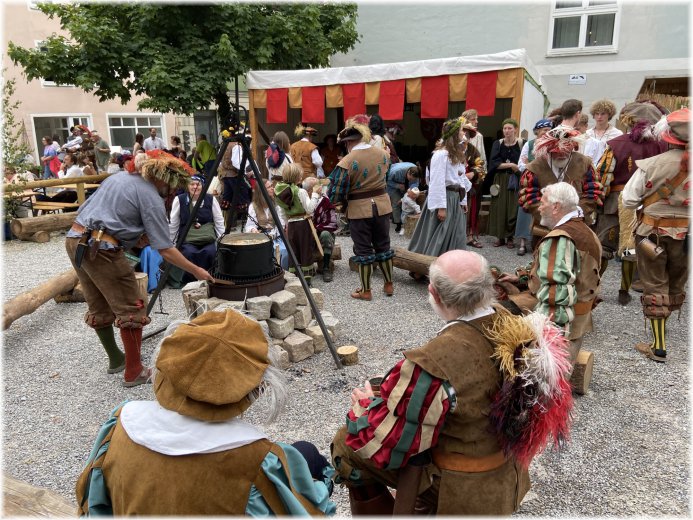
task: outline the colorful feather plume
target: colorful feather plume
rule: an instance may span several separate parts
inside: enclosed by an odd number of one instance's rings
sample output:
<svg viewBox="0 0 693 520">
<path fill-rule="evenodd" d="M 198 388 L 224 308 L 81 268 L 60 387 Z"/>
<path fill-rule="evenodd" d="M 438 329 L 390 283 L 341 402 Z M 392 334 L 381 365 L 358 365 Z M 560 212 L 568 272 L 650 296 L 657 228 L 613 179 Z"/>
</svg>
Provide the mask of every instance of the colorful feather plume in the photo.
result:
<svg viewBox="0 0 693 520">
<path fill-rule="evenodd" d="M 496 344 L 494 355 L 504 376 L 502 386 L 494 397 L 489 414 L 490 421 L 505 454 L 513 458 L 524 467 L 528 467 L 534 457 L 546 447 L 552 438 L 555 448 L 561 448 L 569 439 L 573 401 L 569 375 L 571 371 L 568 350 L 568 342 L 557 327 L 544 315 L 534 312 L 526 316 L 503 315 L 495 322 L 493 327 L 485 330 L 486 337 Z"/>
</svg>

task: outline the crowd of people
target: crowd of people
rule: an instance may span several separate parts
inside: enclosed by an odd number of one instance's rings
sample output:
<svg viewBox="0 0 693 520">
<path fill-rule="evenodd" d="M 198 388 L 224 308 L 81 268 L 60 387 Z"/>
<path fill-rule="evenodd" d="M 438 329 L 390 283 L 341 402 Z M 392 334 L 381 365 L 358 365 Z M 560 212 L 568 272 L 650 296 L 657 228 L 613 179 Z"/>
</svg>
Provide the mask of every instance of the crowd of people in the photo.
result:
<svg viewBox="0 0 693 520">
<path fill-rule="evenodd" d="M 268 179 L 256 179 L 239 143 L 230 143 L 219 161 L 218 175 L 209 179 L 219 151 L 202 134 L 189 157 L 174 136 L 168 149 L 152 128 L 148 139 L 138 134 L 132 155 L 108 157 L 125 172 L 110 176 L 82 206 L 66 239 L 67 252 L 80 280 L 88 306 L 85 322 L 93 328 L 108 357 L 108 373 L 124 372 L 124 387 L 154 382 L 156 402 L 131 401 L 116 410 L 104 426 L 78 484 L 78 503 L 83 514 L 330 514 L 336 508 L 329 498 L 335 482 L 348 487 L 352 514 L 512 514 L 530 487 L 528 464 L 550 439 L 561 445 L 569 431 L 575 377 L 589 377 L 575 369 L 600 298 L 600 278 L 612 258 L 620 261 L 622 281 L 618 299 L 627 306 L 636 270 L 643 286 L 642 308 L 652 330 L 652 341 L 635 344 L 636 350 L 654 362 L 666 362 L 666 321 L 684 303 L 687 278 L 688 194 L 688 109 L 669 112 L 651 101 L 628 103 L 618 114 L 624 135 L 610 123 L 617 113 L 614 103 L 601 99 L 590 107 L 595 126 L 581 130 L 582 103 L 569 100 L 533 126 L 534 139 L 523 143 L 516 120 L 506 118 L 487 158 L 474 109 L 444 123 L 429 162 L 423 165 L 401 159 L 394 145 L 402 127 L 362 113 L 347 119 L 343 129 L 316 145 L 318 131 L 303 122 L 296 127 L 293 145 L 285 131 L 274 134 L 264 158 Z M 329 463 L 311 444 L 271 442 L 262 431 L 243 421 L 240 414 L 259 398 L 267 398 L 275 418 L 284 399 L 282 374 L 274 368 L 274 347 L 256 321 L 235 311 L 209 312 L 168 332 L 152 370 L 141 363 L 142 329 L 149 321 L 124 249 L 134 247 L 153 252 L 183 271 L 183 280 L 212 280 L 217 238 L 228 232 L 264 233 L 276 244 L 279 265 L 312 281 L 317 267 L 326 283 L 333 280 L 332 252 L 343 213 L 342 231 L 351 237 L 359 285 L 350 296 L 363 303 L 373 300 L 372 274 L 376 265 L 382 271 L 384 296 L 394 296 L 392 233 L 401 233 L 405 218 L 418 216 L 408 250 L 433 257 L 428 274 L 410 273 L 413 279 L 426 284 L 432 311 L 446 324 L 431 341 L 404 354 L 375 389 L 369 382 L 353 391 L 345 425 L 335 433 Z M 485 196 L 490 198 L 489 232 L 496 247 L 517 248 L 518 255 L 532 254 L 532 262 L 506 274 L 494 271 L 481 254 L 467 249 L 483 249 L 480 207 Z M 85 141 L 77 127 L 70 140 L 57 150 L 46 137 L 45 165 L 62 160 L 66 175 L 77 175 Z M 209 472 L 209 462 L 221 468 L 233 463 L 233 471 L 220 471 L 201 495 L 181 477 Z M 101 156 L 109 146 L 92 131 L 93 171 L 110 170 Z M 125 353 L 115 344 L 114 326 L 119 328 Z M 134 479 L 151 483 L 144 487 L 121 485 Z M 209 189 L 200 202 L 201 188 L 208 180 Z M 399 489 L 394 498 L 387 486 Z"/>
</svg>

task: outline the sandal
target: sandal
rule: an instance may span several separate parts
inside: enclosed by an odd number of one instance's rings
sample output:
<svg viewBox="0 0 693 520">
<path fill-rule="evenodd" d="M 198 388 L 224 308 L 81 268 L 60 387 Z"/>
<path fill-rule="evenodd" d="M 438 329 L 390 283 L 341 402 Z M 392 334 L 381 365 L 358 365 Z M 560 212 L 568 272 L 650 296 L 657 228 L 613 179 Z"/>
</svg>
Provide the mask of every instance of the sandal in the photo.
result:
<svg viewBox="0 0 693 520">
<path fill-rule="evenodd" d="M 483 248 L 483 246 L 480 242 L 475 239 L 473 239 L 467 242 L 468 247 L 469 246 L 471 246 L 477 248 Z"/>
<path fill-rule="evenodd" d="M 122 386 L 126 388 L 130 388 L 144 384 L 151 384 L 152 369 L 144 367 L 140 373 L 133 381 L 129 381 L 123 380 Z"/>
<path fill-rule="evenodd" d="M 508 239 L 510 240 L 507 240 L 506 247 L 509 249 L 514 249 L 514 241 L 512 239 Z"/>
</svg>

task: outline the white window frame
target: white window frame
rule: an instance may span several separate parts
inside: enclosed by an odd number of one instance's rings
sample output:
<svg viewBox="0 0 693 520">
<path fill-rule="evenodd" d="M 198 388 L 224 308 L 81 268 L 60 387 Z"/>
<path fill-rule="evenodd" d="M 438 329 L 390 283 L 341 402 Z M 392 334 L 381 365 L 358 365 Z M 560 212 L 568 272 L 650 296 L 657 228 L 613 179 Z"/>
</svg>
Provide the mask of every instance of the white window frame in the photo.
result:
<svg viewBox="0 0 693 520">
<path fill-rule="evenodd" d="M 110 132 L 112 128 L 110 122 L 110 117 L 118 117 L 122 118 L 127 117 L 161 117 L 161 134 L 159 136 L 167 146 L 168 138 L 166 131 L 165 119 L 163 113 L 131 112 L 124 113 L 118 112 L 116 113 L 106 113 L 107 133 L 109 140 L 109 144 L 113 145 Z M 143 132 L 145 139 L 149 137 L 148 131 L 145 135 Z M 112 127 L 115 128 L 131 128 L 129 127 Z"/>
<path fill-rule="evenodd" d="M 622 6 L 622 0 L 617 0 L 616 4 L 611 5 L 589 6 L 589 0 L 582 0 L 582 7 L 556 9 L 556 0 L 551 1 L 551 11 L 547 45 L 547 57 L 596 54 L 614 54 L 618 52 L 618 41 L 620 30 L 620 22 Z M 613 36 L 612 44 L 608 45 L 592 46 L 585 46 L 588 18 L 591 15 L 599 15 L 601 14 L 615 14 Z M 577 47 L 552 49 L 555 23 L 556 18 L 576 17 L 580 15 L 580 28 Z"/>
<path fill-rule="evenodd" d="M 60 85 L 53 81 L 47 80 L 42 77 L 41 76 L 40 81 L 42 87 L 62 87 L 75 88 L 75 86 L 71 84 L 60 84 Z M 40 49 L 41 45 L 46 42 L 43 40 L 35 40 L 35 48 Z"/>
<path fill-rule="evenodd" d="M 87 128 L 91 129 L 93 124 L 93 117 L 92 113 L 67 113 L 64 112 L 60 113 L 34 113 L 30 114 L 31 124 L 31 132 L 34 136 L 34 143 L 39 143 L 38 136 L 36 133 L 35 118 L 72 118 L 76 117 L 81 118 L 87 118 L 88 120 Z M 36 149 L 36 156 L 37 164 L 40 164 L 40 157 L 43 150 Z M 69 127 L 75 125 L 68 124 L 68 133 L 69 131 Z"/>
</svg>

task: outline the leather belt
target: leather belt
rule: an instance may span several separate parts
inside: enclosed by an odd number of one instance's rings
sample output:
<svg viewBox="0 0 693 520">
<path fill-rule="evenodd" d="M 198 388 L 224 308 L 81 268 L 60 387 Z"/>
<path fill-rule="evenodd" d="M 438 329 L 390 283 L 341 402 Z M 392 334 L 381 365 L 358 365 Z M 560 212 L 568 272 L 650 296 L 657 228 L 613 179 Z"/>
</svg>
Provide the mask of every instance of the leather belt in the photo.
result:
<svg viewBox="0 0 693 520">
<path fill-rule="evenodd" d="M 610 192 L 622 192 L 625 186 L 624 184 L 620 185 L 614 185 L 610 187 Z"/>
<path fill-rule="evenodd" d="M 594 299 L 590 299 L 592 300 L 577 302 L 573 307 L 575 315 L 586 315 L 593 309 Z"/>
<path fill-rule="evenodd" d="M 120 243 L 117 239 L 110 235 L 105 233 L 101 234 L 100 240 L 110 243 L 119 248 Z M 81 234 L 85 232 L 85 227 L 75 222 L 70 229 Z M 98 230 L 93 230 L 91 236 L 93 238 L 97 238 L 98 234 Z"/>
<path fill-rule="evenodd" d="M 446 191 L 453 191 L 458 192 L 463 189 L 461 186 L 457 185 L 449 185 L 451 186 L 446 186 Z"/>
<path fill-rule="evenodd" d="M 348 196 L 348 200 L 356 200 L 370 198 L 377 196 L 386 194 L 385 188 L 381 188 L 379 189 L 369 190 L 364 192 L 349 194 Z"/>
<path fill-rule="evenodd" d="M 648 215 L 643 214 L 641 218 L 642 223 L 656 228 L 663 227 L 676 227 L 681 228 L 689 226 L 689 218 L 664 218 L 652 217 Z"/>
<path fill-rule="evenodd" d="M 501 466 L 508 460 L 502 451 L 497 452 L 483 457 L 473 457 L 457 453 L 444 451 L 437 448 L 431 449 L 433 461 L 438 468 L 451 471 L 455 471 L 471 473 L 476 473 L 490 471 Z"/>
</svg>

